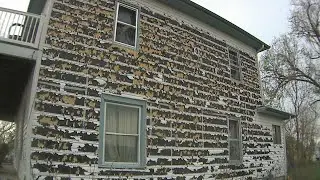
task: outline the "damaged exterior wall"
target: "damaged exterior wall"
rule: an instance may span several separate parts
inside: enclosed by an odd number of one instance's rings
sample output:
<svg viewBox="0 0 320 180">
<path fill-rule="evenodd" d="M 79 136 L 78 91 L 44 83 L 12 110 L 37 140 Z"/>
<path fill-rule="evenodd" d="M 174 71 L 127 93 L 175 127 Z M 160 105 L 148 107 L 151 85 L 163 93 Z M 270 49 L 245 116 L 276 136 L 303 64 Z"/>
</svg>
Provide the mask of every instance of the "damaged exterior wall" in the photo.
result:
<svg viewBox="0 0 320 180">
<path fill-rule="evenodd" d="M 273 146 L 272 131 L 272 124 L 263 123 L 256 118 L 255 108 L 262 104 L 256 51 L 211 27 L 154 0 L 140 0 L 130 2 L 140 7 L 138 50 L 127 48 L 113 43 L 113 36 L 116 4 L 115 0 L 56 0 L 52 10 L 41 65 L 34 109 L 32 113 L 32 132 L 31 153 L 32 179 L 126 179 L 130 178 L 139 179 L 155 178 L 160 179 L 172 178 L 177 179 L 217 179 L 237 177 L 241 179 L 250 179 L 267 175 L 270 168 L 275 167 L 281 176 L 285 174 L 283 145 Z M 98 146 L 101 93 L 128 94 L 147 99 L 147 166 L 143 169 L 115 169 L 98 167 Z M 229 165 L 228 132 L 227 118 L 233 116 L 241 118 L 243 149 L 243 163 L 238 165 Z M 241 82 L 231 80 L 228 53 L 229 46 L 239 50 L 241 64 L 242 78 Z M 275 155 L 279 151 L 283 153 L 279 155 Z"/>
</svg>

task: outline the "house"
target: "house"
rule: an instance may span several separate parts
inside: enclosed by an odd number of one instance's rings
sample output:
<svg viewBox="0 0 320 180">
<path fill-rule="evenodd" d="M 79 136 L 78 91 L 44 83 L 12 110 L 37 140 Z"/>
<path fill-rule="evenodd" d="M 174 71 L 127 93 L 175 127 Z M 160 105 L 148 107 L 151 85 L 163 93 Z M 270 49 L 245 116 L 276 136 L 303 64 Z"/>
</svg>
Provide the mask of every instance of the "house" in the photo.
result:
<svg viewBox="0 0 320 180">
<path fill-rule="evenodd" d="M 6 88 L 1 88 L 1 119 L 17 123 L 14 169 L 20 179 L 152 179 L 254 179 L 273 176 L 281 178 L 286 176 L 286 165 L 284 129 L 284 120 L 290 119 L 292 115 L 263 105 L 257 58 L 257 54 L 269 48 L 269 46 L 230 22 L 189 0 L 31 0 L 27 14 L 20 12 L 1 8 L 0 18 L 21 17 L 23 20 L 5 20 L 1 26 L 0 61 L 0 82 Z"/>
</svg>

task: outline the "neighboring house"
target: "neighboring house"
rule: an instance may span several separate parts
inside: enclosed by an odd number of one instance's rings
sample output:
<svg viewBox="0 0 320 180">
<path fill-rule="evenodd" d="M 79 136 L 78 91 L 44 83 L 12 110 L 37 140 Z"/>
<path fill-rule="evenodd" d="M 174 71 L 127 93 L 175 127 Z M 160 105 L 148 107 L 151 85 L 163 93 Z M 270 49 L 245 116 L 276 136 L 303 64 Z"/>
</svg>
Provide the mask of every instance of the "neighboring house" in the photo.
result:
<svg viewBox="0 0 320 180">
<path fill-rule="evenodd" d="M 28 14 L 1 8 L 0 18 L 8 18 L 7 14 L 22 17 L 21 25 L 15 24 L 11 30 L 3 27 L 12 25 L 14 20 L 3 22 L 1 31 L 2 35 L 0 44 L 1 70 L 1 119 L 17 122 L 17 129 L 14 166 L 20 179 L 161 179 L 253 179 L 271 176 L 284 177 L 286 173 L 285 143 L 283 121 L 288 119 L 293 115 L 263 106 L 258 65 L 257 54 L 269 48 L 269 46 L 223 18 L 188 0 L 31 0 Z"/>
</svg>

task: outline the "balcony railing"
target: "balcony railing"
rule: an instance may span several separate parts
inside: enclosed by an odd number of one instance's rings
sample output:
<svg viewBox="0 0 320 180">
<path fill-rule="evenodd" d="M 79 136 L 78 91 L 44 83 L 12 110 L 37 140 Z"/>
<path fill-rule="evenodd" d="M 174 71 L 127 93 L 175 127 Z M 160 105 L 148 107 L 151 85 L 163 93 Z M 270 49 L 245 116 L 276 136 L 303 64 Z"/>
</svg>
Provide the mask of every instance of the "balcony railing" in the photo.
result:
<svg viewBox="0 0 320 180">
<path fill-rule="evenodd" d="M 3 8 L 0 7 L 0 41 L 1 41 L 18 44 L 20 45 L 27 46 L 35 48 L 38 48 L 41 31 L 43 22 L 41 21 L 43 20 L 42 16 L 34 14 Z"/>
</svg>

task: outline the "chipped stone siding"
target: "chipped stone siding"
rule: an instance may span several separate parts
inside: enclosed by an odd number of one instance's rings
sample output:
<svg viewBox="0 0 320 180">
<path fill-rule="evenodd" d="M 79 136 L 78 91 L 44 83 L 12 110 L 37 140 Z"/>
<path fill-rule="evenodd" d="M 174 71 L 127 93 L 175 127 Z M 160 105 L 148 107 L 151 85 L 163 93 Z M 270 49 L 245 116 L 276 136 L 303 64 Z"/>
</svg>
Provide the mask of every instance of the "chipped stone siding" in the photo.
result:
<svg viewBox="0 0 320 180">
<path fill-rule="evenodd" d="M 283 146 L 276 146 L 272 144 L 271 124 L 264 124 L 256 120 L 255 107 L 262 104 L 256 55 L 254 50 L 213 29 L 154 0 L 144 0 L 130 1 L 141 6 L 139 30 L 139 47 L 138 51 L 117 45 L 112 42 L 115 16 L 115 0 L 56 0 L 53 7 L 42 60 L 34 110 L 32 116 L 32 136 L 31 151 L 32 179 L 41 179 L 172 179 L 223 179 L 235 177 L 239 179 L 251 179 L 262 176 L 271 167 L 279 165 L 282 172 L 283 168 L 276 153 L 283 150 Z M 127 94 L 141 97 L 147 100 L 147 167 L 143 169 L 111 169 L 98 167 L 98 145 L 100 105 L 100 97 L 101 93 Z M 241 118 L 243 146 L 243 163 L 239 165 L 229 165 L 227 120 L 228 116 L 236 116 Z M 239 50 L 243 77 L 243 82 L 231 81 L 227 49 L 230 45 Z"/>
</svg>

